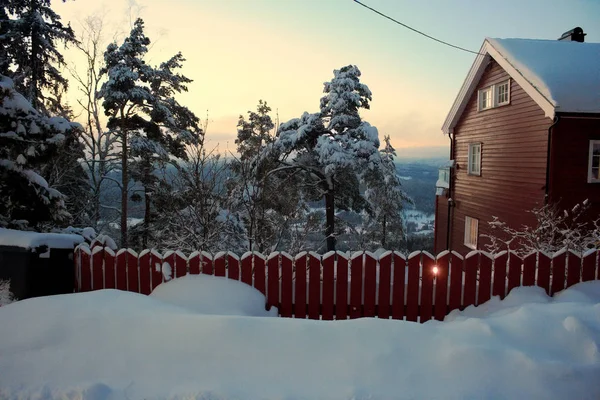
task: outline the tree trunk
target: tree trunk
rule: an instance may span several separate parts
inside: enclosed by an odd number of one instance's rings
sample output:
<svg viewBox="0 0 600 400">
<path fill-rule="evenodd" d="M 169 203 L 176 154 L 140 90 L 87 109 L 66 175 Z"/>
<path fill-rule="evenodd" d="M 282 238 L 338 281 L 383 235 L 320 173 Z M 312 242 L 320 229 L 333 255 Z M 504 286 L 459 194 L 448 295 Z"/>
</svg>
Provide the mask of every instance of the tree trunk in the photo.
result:
<svg viewBox="0 0 600 400">
<path fill-rule="evenodd" d="M 334 190 L 330 188 L 325 192 L 326 214 L 326 227 L 325 231 L 327 247 L 327 251 L 335 251 L 335 247 L 336 241 L 334 235 L 335 208 Z"/>
<path fill-rule="evenodd" d="M 121 202 L 121 248 L 128 248 L 128 235 L 127 220 L 128 214 L 127 210 L 128 206 L 128 164 L 127 131 L 123 130 L 121 133 L 122 141 L 121 163 L 122 175 Z"/>
<path fill-rule="evenodd" d="M 382 248 L 385 248 L 386 244 L 386 215 L 383 216 L 382 227 L 382 240 L 381 242 Z"/>
<path fill-rule="evenodd" d="M 144 186 L 145 213 L 144 218 L 144 228 L 142 240 L 144 249 L 148 248 L 148 241 L 150 229 L 151 217 L 151 201 L 149 192 L 146 186 Z"/>
</svg>

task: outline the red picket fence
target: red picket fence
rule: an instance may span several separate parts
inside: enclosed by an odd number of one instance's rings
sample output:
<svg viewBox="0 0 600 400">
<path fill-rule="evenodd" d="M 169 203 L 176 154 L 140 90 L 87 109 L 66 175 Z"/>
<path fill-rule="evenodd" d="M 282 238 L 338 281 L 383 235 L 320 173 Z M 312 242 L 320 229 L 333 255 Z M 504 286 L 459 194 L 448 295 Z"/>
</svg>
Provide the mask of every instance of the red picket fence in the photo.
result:
<svg viewBox="0 0 600 400">
<path fill-rule="evenodd" d="M 484 303 L 493 296 L 505 297 L 514 287 L 538 285 L 551 295 L 579 282 L 600 279 L 599 251 L 593 250 L 582 255 L 564 251 L 549 256 L 543 253 L 534 253 L 522 259 L 513 253 L 502 252 L 494 256 L 475 251 L 463 257 L 457 253 L 444 251 L 435 257 L 426 252 L 414 252 L 407 257 L 395 252 L 387 252 L 378 257 L 368 252 L 357 252 L 350 257 L 344 253 L 331 252 L 324 255 L 303 252 L 294 257 L 284 252 L 276 252 L 266 257 L 258 253 L 246 253 L 241 258 L 231 253 L 218 253 L 213 256 L 204 252 L 195 252 L 188 256 L 178 251 L 161 254 L 155 251 L 145 250 L 138 254 L 131 249 L 122 249 L 115 253 L 108 248 L 79 246 L 75 253 L 76 287 L 79 292 L 110 288 L 148 294 L 160 283 L 189 274 L 205 274 L 225 277 L 247 283 L 266 295 L 268 306 L 277 306 L 281 317 L 290 317 L 328 320 L 367 317 L 402 319 L 424 322 L 433 318 L 441 321 L 450 311 Z"/>
</svg>

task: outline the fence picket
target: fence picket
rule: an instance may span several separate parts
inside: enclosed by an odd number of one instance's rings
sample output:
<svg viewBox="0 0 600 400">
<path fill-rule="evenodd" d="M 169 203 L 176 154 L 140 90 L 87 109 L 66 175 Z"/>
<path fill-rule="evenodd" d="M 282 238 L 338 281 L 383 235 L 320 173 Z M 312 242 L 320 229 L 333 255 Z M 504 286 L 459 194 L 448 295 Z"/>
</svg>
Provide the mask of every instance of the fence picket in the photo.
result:
<svg viewBox="0 0 600 400">
<path fill-rule="evenodd" d="M 104 253 L 104 274 L 105 288 L 112 289 L 116 288 L 115 263 L 115 253 L 109 248 L 105 246 Z"/>
<path fill-rule="evenodd" d="M 436 320 L 442 321 L 447 313 L 448 282 L 450 253 L 446 252 L 446 253 L 438 257 L 435 264 L 436 271 L 433 270 L 435 282 L 435 293 L 434 316 Z"/>
<path fill-rule="evenodd" d="M 242 256 L 241 263 L 241 281 L 251 286 L 253 282 L 253 278 L 252 253 L 247 253 Z"/>
<path fill-rule="evenodd" d="M 375 311 L 377 283 L 377 260 L 373 254 L 365 252 L 364 257 L 364 278 L 363 287 L 364 285 L 363 317 L 373 317 L 376 315 Z"/>
<path fill-rule="evenodd" d="M 363 267 L 363 252 L 358 252 L 352 255 L 350 262 L 351 263 L 350 270 L 350 310 L 349 315 L 351 319 L 360 318 L 362 314 L 362 301 Z"/>
<path fill-rule="evenodd" d="M 464 265 L 464 259 L 459 255 L 451 252 L 450 257 L 450 283 L 448 305 L 448 312 L 456 309 L 460 309 L 462 302 L 463 277 Z"/>
<path fill-rule="evenodd" d="M 292 317 L 293 313 L 293 259 L 288 253 L 281 253 L 281 304 L 280 315 L 283 317 Z"/>
<path fill-rule="evenodd" d="M 547 294 L 550 295 L 550 275 L 551 259 L 545 254 L 540 252 L 538 256 L 537 282 L 537 286 L 544 288 Z"/>
<path fill-rule="evenodd" d="M 184 277 L 187 273 L 188 267 L 187 265 L 188 261 L 186 256 L 182 253 L 178 251 L 176 252 L 175 253 L 175 264 L 173 276 L 175 278 Z"/>
<path fill-rule="evenodd" d="M 311 252 L 309 255 L 309 259 L 308 263 L 309 269 L 308 296 L 308 319 L 319 319 L 321 302 L 320 296 L 321 288 L 321 261 L 319 255 Z"/>
<path fill-rule="evenodd" d="M 479 276 L 478 295 L 477 304 L 479 305 L 484 303 L 488 301 L 491 297 L 492 271 L 493 259 L 487 254 L 482 252 L 480 255 L 479 264 Z M 504 283 L 504 280 L 501 281 Z"/>
<path fill-rule="evenodd" d="M 104 272 L 103 268 L 104 254 L 104 248 L 100 246 L 92 249 L 91 264 L 92 262 L 92 290 L 97 290 L 104 289 Z"/>
<path fill-rule="evenodd" d="M 306 318 L 306 307 L 307 285 L 307 253 L 301 253 L 295 260 L 295 287 L 294 310 L 294 316 L 297 318 Z"/>
<path fill-rule="evenodd" d="M 280 268 L 280 253 L 275 253 L 270 256 L 267 262 L 268 274 L 267 297 L 267 301 L 268 307 L 275 307 L 279 308 L 280 298 L 279 282 Z"/>
<path fill-rule="evenodd" d="M 127 291 L 127 249 L 122 249 L 117 252 L 115 265 L 116 271 L 116 289 L 120 290 Z"/>
<path fill-rule="evenodd" d="M 343 320 L 348 318 L 348 276 L 349 264 L 347 259 L 344 254 L 337 252 L 336 269 L 336 320 Z"/>
<path fill-rule="evenodd" d="M 504 252 L 496 256 L 493 261 L 493 285 L 492 296 L 498 296 L 502 299 L 506 296 L 506 279 L 507 271 L 508 253 Z"/>
<path fill-rule="evenodd" d="M 421 252 L 416 252 L 408 256 L 408 282 L 406 292 L 406 320 L 416 322 L 418 318 L 419 310 L 420 275 Z"/>
<path fill-rule="evenodd" d="M 392 305 L 392 319 L 403 319 L 405 315 L 405 307 L 406 303 L 405 296 L 406 288 L 405 284 L 407 279 L 406 274 L 406 259 L 395 251 L 392 258 L 393 262 L 393 282 Z"/>
<path fill-rule="evenodd" d="M 585 254 L 583 258 L 582 265 L 582 281 L 590 281 L 595 279 L 596 275 L 596 269 L 597 251 L 590 251 Z M 599 278 L 600 280 L 600 275 Z"/>
<path fill-rule="evenodd" d="M 333 320 L 334 314 L 334 294 L 335 286 L 334 288 L 335 276 L 335 252 L 331 252 L 324 255 L 322 261 L 323 271 L 322 294 L 322 310 L 321 314 L 323 320 Z"/>
<path fill-rule="evenodd" d="M 86 247 L 81 247 L 81 252 L 80 256 L 81 264 L 80 272 L 81 282 L 81 292 L 86 292 L 92 290 L 92 279 L 91 262 L 91 258 L 90 249 Z"/>
<path fill-rule="evenodd" d="M 421 323 L 428 321 L 433 317 L 433 285 L 435 277 L 433 270 L 435 264 L 435 260 L 428 252 L 422 252 L 422 267 L 421 271 L 422 275 L 422 286 L 420 300 L 420 314 L 419 318 Z"/>
<path fill-rule="evenodd" d="M 138 256 L 136 252 L 128 248 L 127 253 L 127 290 L 134 292 L 139 293 L 139 273 Z"/>
<path fill-rule="evenodd" d="M 577 283 L 581 282 L 581 275 L 582 259 L 579 255 L 569 251 L 567 262 L 567 277 L 566 286 L 567 288 Z"/>
<path fill-rule="evenodd" d="M 391 270 L 392 258 L 393 253 L 390 252 L 379 258 L 379 271 L 378 300 L 377 298 L 378 306 L 378 317 L 384 319 L 389 319 L 390 314 Z"/>
<path fill-rule="evenodd" d="M 462 306 L 465 308 L 469 306 L 477 304 L 477 299 L 478 277 L 480 258 L 480 253 L 476 252 L 469 253 L 464 261 L 465 275 L 464 291 L 463 302 Z"/>
<path fill-rule="evenodd" d="M 213 264 L 213 260 L 212 255 L 206 252 L 201 252 L 201 273 L 204 274 L 209 275 L 213 275 L 214 273 Z"/>
<path fill-rule="evenodd" d="M 239 280 L 240 278 L 240 262 L 238 257 L 233 254 L 228 252 L 226 257 L 227 263 L 227 277 L 230 279 L 235 280 Z"/>
<path fill-rule="evenodd" d="M 266 295 L 266 279 L 265 262 L 265 258 L 259 253 L 253 253 L 254 275 L 254 287 L 258 290 L 264 295 Z"/>
<path fill-rule="evenodd" d="M 192 275 L 200 275 L 201 255 L 199 252 L 195 252 L 190 255 L 188 263 L 189 263 L 189 274 Z"/>
<path fill-rule="evenodd" d="M 168 251 L 164 253 L 163 258 L 162 270 L 163 272 L 163 283 L 171 280 L 174 278 L 176 261 L 175 260 L 175 253 L 172 251 Z"/>
<path fill-rule="evenodd" d="M 554 255 L 552 259 L 552 273 L 551 292 L 551 296 L 565 288 L 566 270 L 566 257 L 567 255 L 565 250 Z"/>
<path fill-rule="evenodd" d="M 522 286 L 535 286 L 535 278 L 537 266 L 537 253 L 532 253 L 525 257 L 523 261 L 523 265 Z"/>
<path fill-rule="evenodd" d="M 161 254 L 154 250 L 153 249 L 150 253 L 151 280 L 151 284 L 152 290 L 162 283 L 164 279 L 163 275 L 162 270 L 163 259 Z"/>
<path fill-rule="evenodd" d="M 225 277 L 226 275 L 226 257 L 225 253 L 221 252 L 216 254 L 215 253 L 215 257 L 213 261 L 214 269 L 214 275 L 216 276 Z"/>
<path fill-rule="evenodd" d="M 511 290 L 516 287 L 521 286 L 522 267 L 523 261 L 516 253 L 510 252 L 509 255 L 509 266 L 507 284 L 507 289 L 506 294 L 510 293 Z"/>
<path fill-rule="evenodd" d="M 146 250 L 139 254 L 139 275 L 140 289 L 140 293 L 147 295 L 151 293 L 152 289 L 151 284 L 151 275 L 150 252 Z"/>
</svg>

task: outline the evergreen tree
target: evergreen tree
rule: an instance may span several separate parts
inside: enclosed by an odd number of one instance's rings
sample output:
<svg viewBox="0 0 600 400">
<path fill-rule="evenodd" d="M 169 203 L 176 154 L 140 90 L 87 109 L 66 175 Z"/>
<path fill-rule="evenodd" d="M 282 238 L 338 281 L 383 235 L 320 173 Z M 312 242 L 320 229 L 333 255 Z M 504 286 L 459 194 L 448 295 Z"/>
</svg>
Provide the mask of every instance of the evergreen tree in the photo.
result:
<svg viewBox="0 0 600 400">
<path fill-rule="evenodd" d="M 359 110 L 363 108 L 368 109 L 372 95 L 368 87 L 360 82 L 360 71 L 356 66 L 350 65 L 334 71 L 334 78 L 324 85 L 325 96 L 320 100 L 321 111 L 314 114 L 305 113 L 299 118 L 288 121 L 280 126 L 277 139 L 272 148 L 279 155 L 280 166 L 271 173 L 303 174 L 304 188 L 309 200 L 314 200 L 320 198 L 325 200 L 326 214 L 325 234 L 327 243 L 327 250 L 335 250 L 335 207 L 344 210 L 350 209 L 358 211 L 368 206 L 360 192 L 360 179 L 366 171 L 380 166 L 378 130 L 360 117 Z"/>
<path fill-rule="evenodd" d="M 185 157 L 184 147 L 186 143 L 192 143 L 199 140 L 202 132 L 198 125 L 199 120 L 191 111 L 177 102 L 173 96 L 187 89 L 186 84 L 191 81 L 182 75 L 172 71 L 180 68 L 184 59 L 180 53 L 156 68 L 150 66 L 144 61 L 151 40 L 144 34 L 144 22 L 138 19 L 129 35 L 119 47 L 115 42 L 109 45 L 104 55 L 105 65 L 101 72 L 107 76 L 107 81 L 103 83 L 100 92 L 105 113 L 109 117 L 108 126 L 118 138 L 121 156 L 121 244 L 124 248 L 128 245 L 127 222 L 130 175 L 129 166 L 133 156 L 138 159 L 134 167 L 134 175 L 143 183 L 146 202 L 146 233 L 150 219 L 150 192 L 155 180 L 153 176 L 155 161 L 167 161 L 172 154 L 178 157 Z"/>
<path fill-rule="evenodd" d="M 391 144 L 389 135 L 384 137 L 385 147 L 380 150 L 381 160 L 380 168 L 369 171 L 365 177 L 369 187 L 364 194 L 370 205 L 370 211 L 367 215 L 364 222 L 366 231 L 370 234 L 379 247 L 394 249 L 399 249 L 403 240 L 402 217 L 403 203 L 411 201 L 402 189 L 400 179 L 396 172 L 396 167 L 394 162 L 395 150 Z"/>
<path fill-rule="evenodd" d="M 64 26 L 59 15 L 50 8 L 51 0 L 3 0 L 0 12 L 0 46 L 2 50 L 0 57 L 0 73 L 13 78 L 15 89 L 24 95 L 31 104 L 33 108 L 45 114 L 61 114 L 64 109 L 61 103 L 61 96 L 66 91 L 68 84 L 67 80 L 62 75 L 59 68 L 65 65 L 64 58 L 57 48 L 59 42 L 65 45 L 73 44 L 77 42 L 70 26 Z"/>
<path fill-rule="evenodd" d="M 64 197 L 59 191 L 49 185 L 47 181 L 39 174 L 42 167 L 50 162 L 62 148 L 66 137 L 72 136 L 74 131 L 80 130 L 80 126 L 69 122 L 61 117 L 47 117 L 35 110 L 25 98 L 15 90 L 11 79 L 0 75 L 0 226 L 24 229 L 29 228 L 41 229 L 44 223 L 59 223 L 68 221 L 70 216 L 65 208 Z"/>
</svg>

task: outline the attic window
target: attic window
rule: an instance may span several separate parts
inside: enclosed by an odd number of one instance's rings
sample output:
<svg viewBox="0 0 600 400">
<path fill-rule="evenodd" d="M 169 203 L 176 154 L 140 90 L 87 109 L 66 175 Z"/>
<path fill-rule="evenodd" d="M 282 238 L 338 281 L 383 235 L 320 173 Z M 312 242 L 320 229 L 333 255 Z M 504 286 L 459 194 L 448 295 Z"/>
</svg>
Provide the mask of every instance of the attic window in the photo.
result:
<svg viewBox="0 0 600 400">
<path fill-rule="evenodd" d="M 510 79 L 499 83 L 495 84 L 483 89 L 479 90 L 478 95 L 479 107 L 479 111 L 481 111 L 509 104 L 510 102 Z"/>
<path fill-rule="evenodd" d="M 490 86 L 490 87 L 483 89 L 479 91 L 479 111 L 484 110 L 492 108 L 492 104 L 493 86 Z"/>
<path fill-rule="evenodd" d="M 590 140 L 589 155 L 588 179 L 588 183 L 600 183 L 600 140 Z"/>
</svg>

